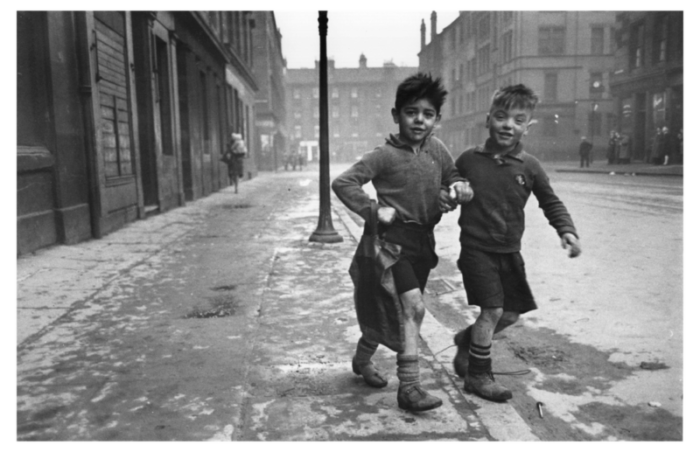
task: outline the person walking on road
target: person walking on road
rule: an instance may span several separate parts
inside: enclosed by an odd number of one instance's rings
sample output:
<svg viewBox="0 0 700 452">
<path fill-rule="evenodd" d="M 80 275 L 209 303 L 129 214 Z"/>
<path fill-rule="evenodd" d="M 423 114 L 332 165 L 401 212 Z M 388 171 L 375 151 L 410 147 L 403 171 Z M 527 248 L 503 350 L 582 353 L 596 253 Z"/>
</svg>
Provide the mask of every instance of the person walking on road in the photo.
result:
<svg viewBox="0 0 700 452">
<path fill-rule="evenodd" d="M 592 143 L 587 140 L 585 136 L 581 136 L 581 142 L 579 147 L 580 163 L 580 167 L 583 168 L 585 163 L 585 167 L 589 167 L 591 162 L 591 151 L 593 147 Z"/>
<path fill-rule="evenodd" d="M 371 181 L 376 189 L 379 206 L 378 215 L 380 233 L 386 242 L 399 245 L 401 249 L 397 262 L 391 267 L 396 290 L 403 310 L 404 350 L 397 350 L 399 387 L 397 397 L 399 407 L 409 411 L 424 411 L 440 407 L 443 401 L 421 388 L 418 350 L 419 334 L 425 311 L 422 295 L 430 272 L 437 264 L 433 228 L 440 220 L 443 206 L 466 202 L 474 195 L 465 180 L 457 174 L 453 159 L 444 144 L 431 133 L 440 119 L 440 111 L 447 94 L 440 79 L 419 72 L 403 81 L 398 85 L 392 116 L 399 129 L 398 135 L 391 134 L 384 144 L 367 153 L 357 162 L 333 181 L 332 188 L 341 201 L 352 211 L 369 220 L 371 200 L 361 187 Z M 367 384 L 374 387 L 385 387 L 388 380 L 374 368 L 371 359 L 379 344 L 362 335 L 352 361 L 354 372 L 362 375 Z M 451 187 L 454 193 L 452 198 L 442 187 Z"/>
<path fill-rule="evenodd" d="M 576 257 L 582 252 L 576 230 L 567 209 L 555 194 L 539 161 L 524 150 L 521 139 L 529 127 L 538 98 L 530 88 L 520 84 L 501 89 L 495 93 L 485 124 L 490 133 L 485 145 L 466 150 L 455 161 L 460 175 L 470 181 L 474 192 L 474 200 L 462 206 L 459 220 L 461 251 L 458 262 L 469 304 L 479 306 L 480 313 L 475 323 L 455 335 L 454 342 L 458 350 L 453 362 L 456 373 L 465 379 L 464 390 L 486 399 L 500 402 L 512 398 L 512 392 L 496 382 L 492 372 L 491 344 L 493 335 L 516 322 L 522 314 L 537 308 L 525 275 L 524 262 L 521 255 L 521 241 L 524 230 L 524 208 L 531 193 L 534 193 L 544 214 L 561 238 L 562 248 L 569 248 L 569 257 Z"/>
</svg>

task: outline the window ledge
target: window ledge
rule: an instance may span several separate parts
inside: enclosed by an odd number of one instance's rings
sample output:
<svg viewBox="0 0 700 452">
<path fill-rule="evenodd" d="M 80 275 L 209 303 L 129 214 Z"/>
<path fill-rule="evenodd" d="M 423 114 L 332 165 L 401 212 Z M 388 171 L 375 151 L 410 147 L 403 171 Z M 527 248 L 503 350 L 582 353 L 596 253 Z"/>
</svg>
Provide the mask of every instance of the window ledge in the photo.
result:
<svg viewBox="0 0 700 452">
<path fill-rule="evenodd" d="M 18 172 L 23 172 L 34 171 L 52 167 L 55 163 L 55 158 L 48 149 L 42 146 L 17 146 L 17 168 Z"/>
</svg>

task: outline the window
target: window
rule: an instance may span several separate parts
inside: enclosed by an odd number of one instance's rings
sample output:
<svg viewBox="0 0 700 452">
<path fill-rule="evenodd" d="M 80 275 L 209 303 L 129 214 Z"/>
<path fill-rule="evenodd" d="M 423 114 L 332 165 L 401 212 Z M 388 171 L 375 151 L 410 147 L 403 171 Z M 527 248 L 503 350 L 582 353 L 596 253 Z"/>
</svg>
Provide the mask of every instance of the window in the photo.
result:
<svg viewBox="0 0 700 452">
<path fill-rule="evenodd" d="M 652 94 L 652 107 L 653 121 L 655 126 L 660 126 L 665 125 L 666 119 L 666 95 L 664 91 Z"/>
<path fill-rule="evenodd" d="M 337 105 L 333 105 L 332 108 L 332 116 L 333 118 L 337 118 L 340 116 L 339 113 L 339 108 Z"/>
<path fill-rule="evenodd" d="M 294 118 L 296 119 L 300 119 L 302 115 L 301 112 L 302 111 L 295 110 L 293 114 L 294 114 Z"/>
<path fill-rule="evenodd" d="M 17 12 L 17 144 L 21 146 L 39 146 L 46 147 L 47 129 L 47 123 L 49 116 L 46 87 L 44 76 L 47 72 L 44 68 L 45 60 L 43 40 L 43 26 L 45 18 L 45 12 Z"/>
<path fill-rule="evenodd" d="M 630 53 L 629 55 L 631 68 L 641 68 L 644 63 L 643 45 L 644 41 L 644 28 L 643 24 L 637 24 L 631 28 L 630 43 L 629 47 Z"/>
<path fill-rule="evenodd" d="M 598 104 L 593 104 L 592 110 L 589 114 L 588 131 L 589 136 L 593 137 L 602 135 L 602 115 L 598 110 L 599 108 Z"/>
<path fill-rule="evenodd" d="M 332 87 L 331 97 L 334 98 L 338 98 L 339 96 L 339 92 L 338 88 L 334 87 L 333 89 Z"/>
<path fill-rule="evenodd" d="M 301 94 L 299 89 L 295 88 L 294 90 L 293 88 L 293 98 L 295 99 L 299 99 L 301 98 Z"/>
<path fill-rule="evenodd" d="M 314 106 L 313 113 L 313 118 L 319 118 L 319 108 L 318 106 Z"/>
<path fill-rule="evenodd" d="M 478 74 L 480 75 L 484 74 L 488 72 L 490 67 L 490 45 L 487 44 L 478 51 Z"/>
<path fill-rule="evenodd" d="M 312 90 L 312 94 L 313 98 L 317 99 L 319 96 L 319 89 L 317 88 L 313 88 Z"/>
<path fill-rule="evenodd" d="M 358 96 L 358 89 L 356 87 L 352 87 L 354 88 L 351 88 L 351 98 L 357 98 Z"/>
<path fill-rule="evenodd" d="M 320 134 L 320 127 L 317 125 L 315 125 L 314 128 L 314 138 L 319 138 Z"/>
<path fill-rule="evenodd" d="M 591 54 L 604 54 L 604 27 L 591 27 Z"/>
<path fill-rule="evenodd" d="M 590 79 L 589 92 L 591 97 L 596 98 L 600 98 L 604 90 L 603 81 L 603 74 L 600 72 L 590 72 Z"/>
<path fill-rule="evenodd" d="M 170 85 L 169 57 L 168 56 L 168 44 L 156 36 L 156 54 L 157 66 L 156 71 L 160 120 L 160 126 L 162 149 L 163 154 L 168 155 L 174 155 L 172 135 L 173 131 L 172 127 Z M 217 99 L 221 99 L 219 93 L 221 87 L 217 85 Z"/>
<path fill-rule="evenodd" d="M 502 37 L 502 43 L 503 61 L 504 63 L 510 61 L 513 57 L 513 34 L 512 30 L 505 33 Z"/>
<path fill-rule="evenodd" d="M 556 101 L 557 97 L 558 73 L 546 73 L 544 83 L 544 100 L 549 101 Z"/>
<path fill-rule="evenodd" d="M 559 55 L 564 53 L 565 47 L 565 27 L 540 27 L 538 35 L 538 51 L 539 55 Z"/>
<path fill-rule="evenodd" d="M 490 12 L 484 12 L 479 14 L 477 21 L 477 36 L 480 41 L 488 39 L 489 35 L 490 27 Z"/>
<path fill-rule="evenodd" d="M 351 106 L 351 117 L 355 118 L 359 117 L 358 107 L 356 105 L 352 105 L 354 106 Z"/>
<path fill-rule="evenodd" d="M 463 80 L 464 78 L 464 64 L 460 63 L 459 70 L 459 80 Z"/>
<path fill-rule="evenodd" d="M 295 137 L 297 138 L 301 138 L 302 136 L 302 129 L 301 125 L 295 125 L 294 127 Z"/>
<path fill-rule="evenodd" d="M 208 141 L 210 138 L 210 132 L 209 109 L 207 91 L 208 93 L 207 84 L 206 73 L 200 70 L 200 86 L 201 92 L 202 110 L 201 112 L 202 136 L 205 141 Z M 209 154 L 209 146 L 204 146 L 204 152 Z"/>
<path fill-rule="evenodd" d="M 658 19 L 655 25 L 654 38 L 654 61 L 658 63 L 666 61 L 667 55 L 668 16 L 664 15 Z"/>
</svg>

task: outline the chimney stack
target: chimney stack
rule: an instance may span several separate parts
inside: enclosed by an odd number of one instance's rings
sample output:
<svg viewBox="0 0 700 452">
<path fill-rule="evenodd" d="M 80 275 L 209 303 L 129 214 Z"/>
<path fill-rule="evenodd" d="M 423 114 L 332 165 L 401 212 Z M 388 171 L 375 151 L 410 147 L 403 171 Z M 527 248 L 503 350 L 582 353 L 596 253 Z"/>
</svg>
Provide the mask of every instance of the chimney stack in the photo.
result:
<svg viewBox="0 0 700 452">
<path fill-rule="evenodd" d="M 437 33 L 437 15 L 435 11 L 434 10 L 431 14 L 431 42 L 435 37 Z"/>
<path fill-rule="evenodd" d="M 423 18 L 421 21 L 420 33 L 421 31 L 421 47 L 420 45 L 421 50 L 423 50 L 426 44 L 426 28 L 425 23 Z"/>
<path fill-rule="evenodd" d="M 362 68 L 367 68 L 367 59 L 364 54 L 361 54 L 359 60 L 359 67 Z"/>
</svg>

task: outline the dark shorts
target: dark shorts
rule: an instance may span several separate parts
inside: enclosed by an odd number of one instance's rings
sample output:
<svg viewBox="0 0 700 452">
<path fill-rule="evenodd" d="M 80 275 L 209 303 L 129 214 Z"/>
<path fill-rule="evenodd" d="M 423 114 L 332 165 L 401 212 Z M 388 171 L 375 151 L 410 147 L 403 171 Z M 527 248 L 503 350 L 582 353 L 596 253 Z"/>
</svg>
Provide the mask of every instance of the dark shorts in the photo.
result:
<svg viewBox="0 0 700 452">
<path fill-rule="evenodd" d="M 538 309 L 526 278 L 524 263 L 520 252 L 510 253 L 491 253 L 472 249 L 462 248 L 458 262 L 458 266 L 461 271 L 469 305 L 479 306 L 483 308 L 502 308 L 506 311 L 522 313 Z"/>
<path fill-rule="evenodd" d="M 384 234 L 384 241 L 401 245 L 401 252 L 399 260 L 392 267 L 392 272 L 397 291 L 399 295 L 414 289 L 420 289 L 422 294 L 426 286 L 431 269 L 437 265 L 438 259 L 434 251 L 435 245 L 433 233 L 424 229 L 403 224 L 387 227 L 381 227 L 379 232 Z"/>
</svg>

